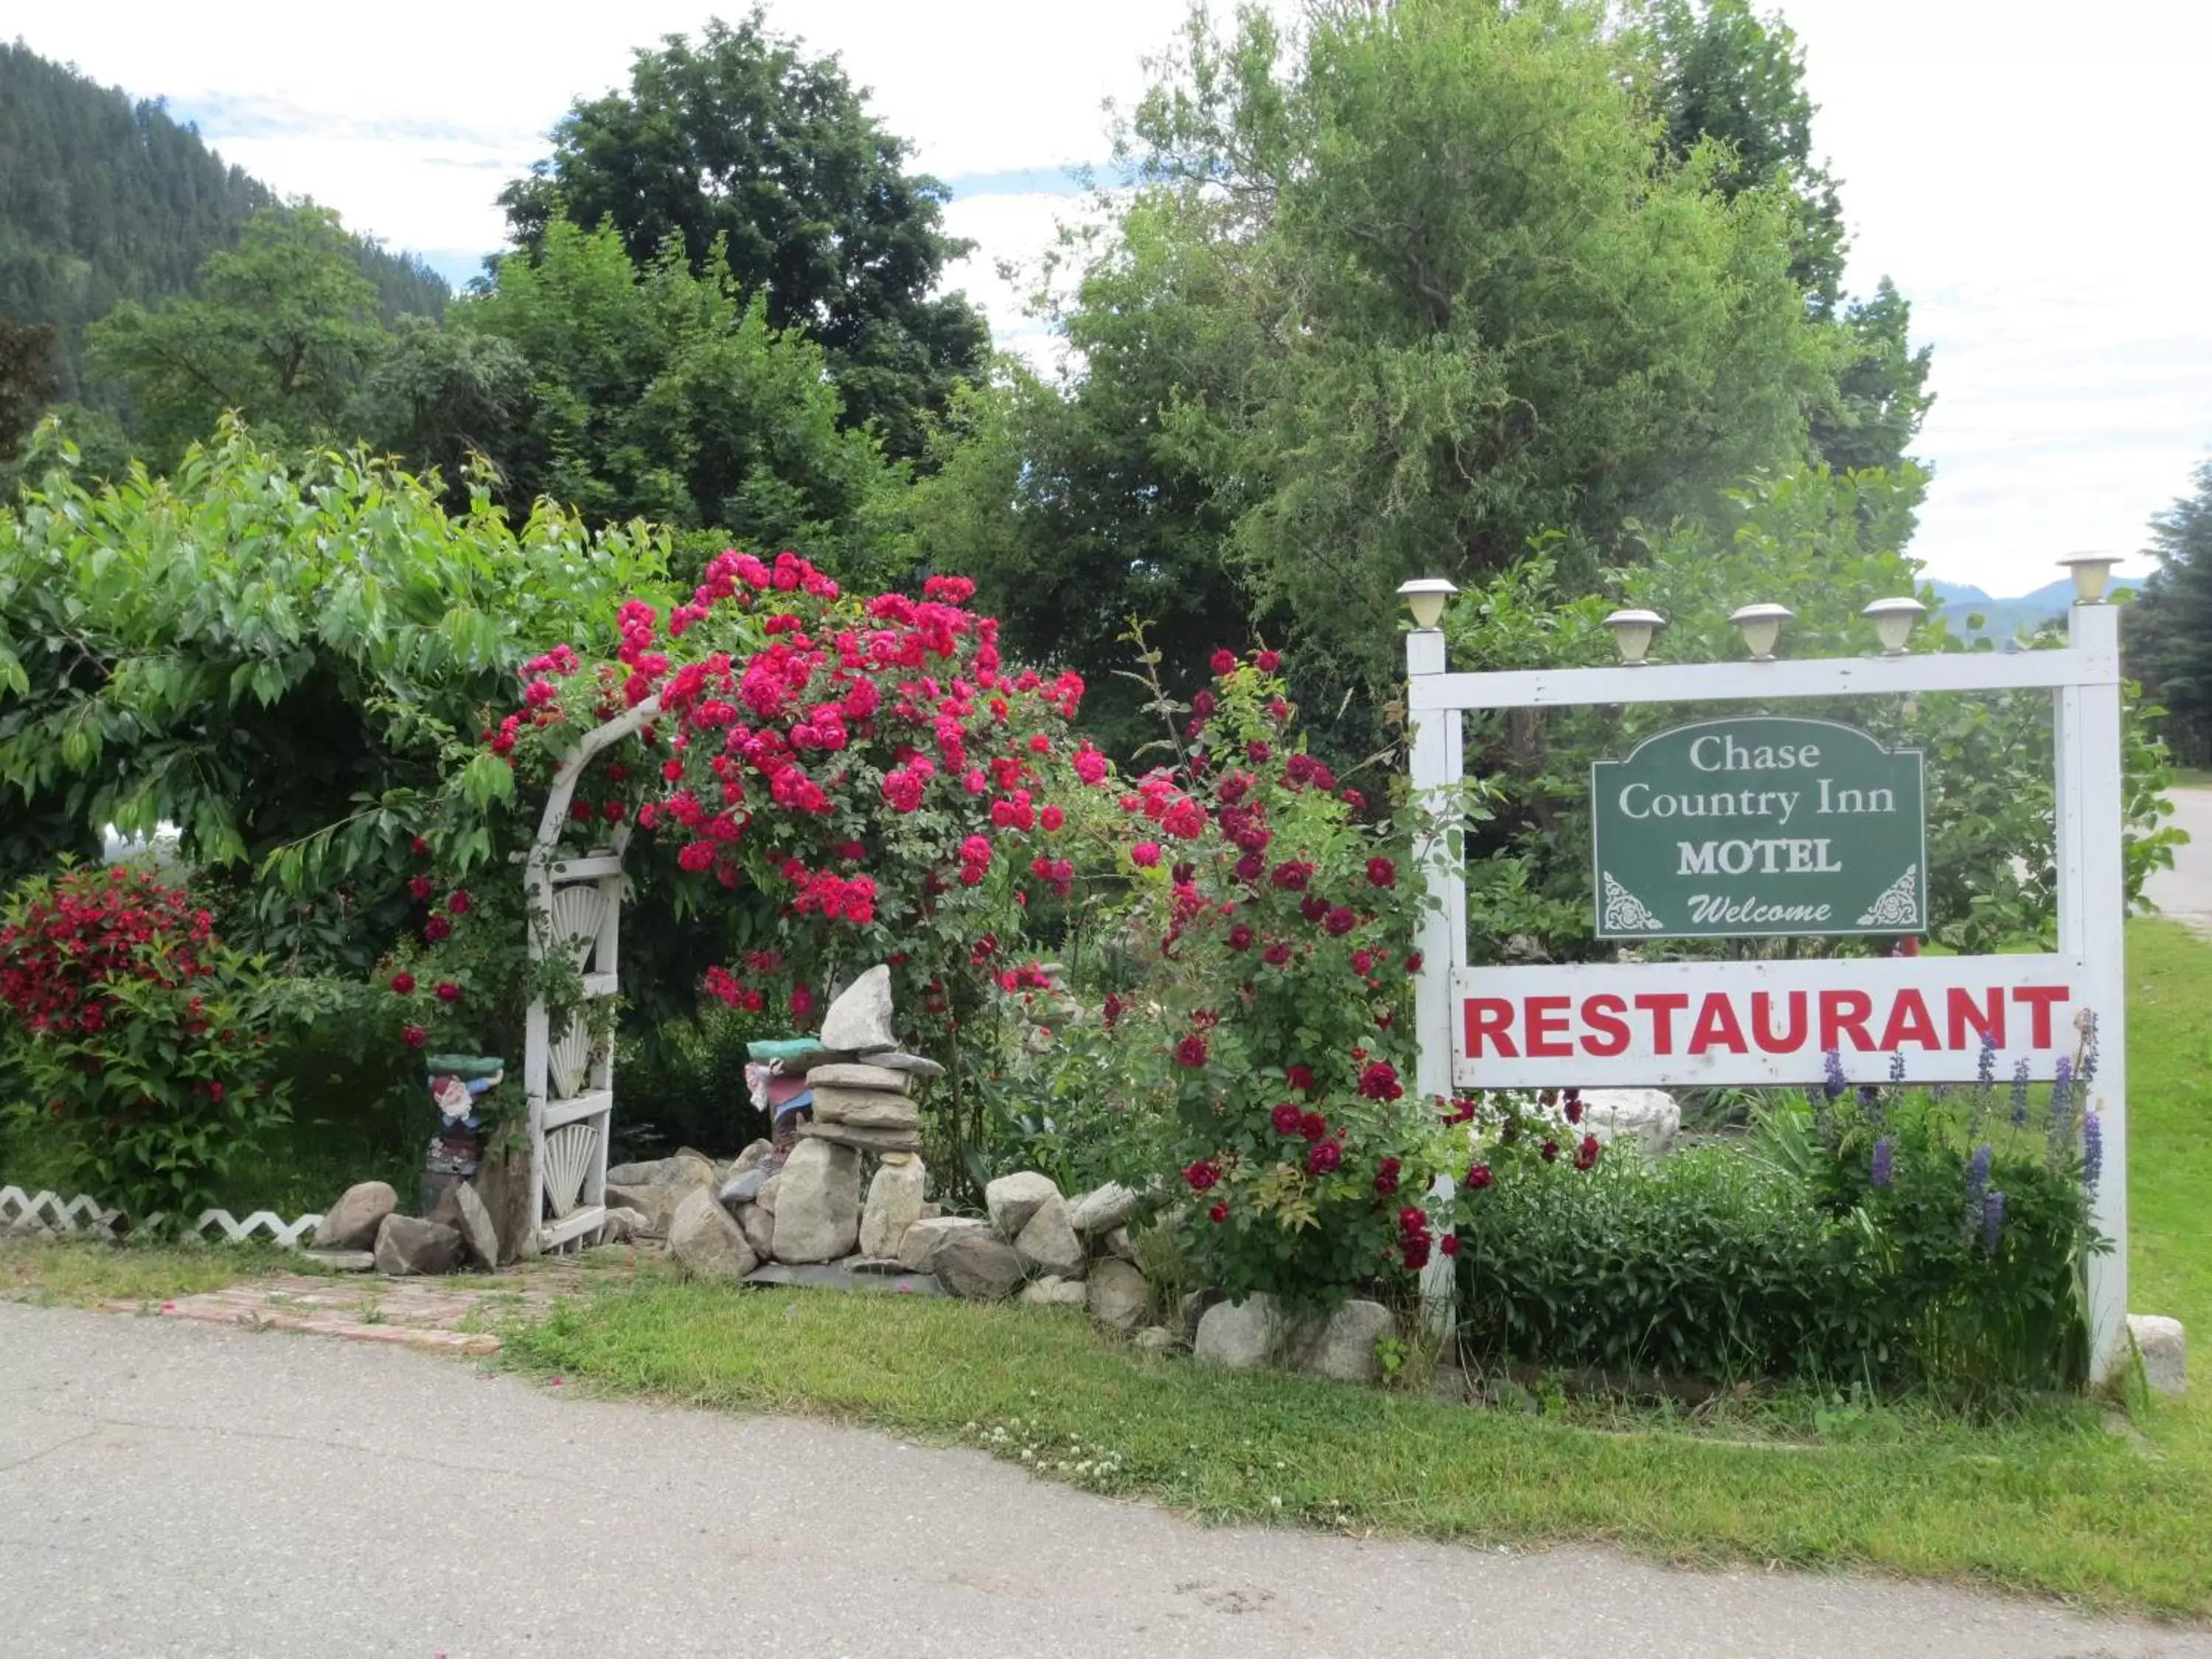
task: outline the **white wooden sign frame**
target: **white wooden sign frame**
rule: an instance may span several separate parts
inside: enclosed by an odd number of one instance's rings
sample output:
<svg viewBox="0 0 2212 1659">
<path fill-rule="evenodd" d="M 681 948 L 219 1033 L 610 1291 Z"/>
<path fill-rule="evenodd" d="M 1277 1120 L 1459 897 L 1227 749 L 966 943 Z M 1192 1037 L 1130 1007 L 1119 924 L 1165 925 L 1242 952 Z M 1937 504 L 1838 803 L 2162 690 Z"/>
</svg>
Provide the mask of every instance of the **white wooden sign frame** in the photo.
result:
<svg viewBox="0 0 2212 1659">
<path fill-rule="evenodd" d="M 1970 996 L 1986 1021 L 1993 994 L 2019 1014 L 1998 1044 L 2002 1065 L 2026 1056 L 2045 1081 L 2058 1052 L 2072 1053 L 2075 1021 L 2085 1009 L 2096 1016 L 2098 1066 L 2080 1105 L 2100 1115 L 2105 1161 L 2093 1201 L 2094 1223 L 2113 1248 L 2090 1260 L 2087 1279 L 2094 1378 L 2106 1381 L 2128 1364 L 2126 1058 L 2119 614 L 2110 604 L 2075 604 L 2064 649 L 1450 674 L 1441 630 L 1416 629 L 1407 637 L 1412 784 L 1435 811 L 1437 827 L 1419 853 L 1430 894 L 1442 902 L 1421 923 L 1422 970 L 1416 979 L 1419 1093 L 1443 1097 L 1458 1088 L 1814 1083 L 1823 1075 L 1822 1045 L 1812 1039 L 1770 1053 L 1747 1030 L 1740 1054 L 1726 1034 L 1729 1017 L 1741 1027 L 1761 996 L 1771 1038 L 1787 1030 L 1791 994 L 1805 996 L 1808 1020 L 1818 1021 L 1823 992 L 1889 994 L 1876 1018 L 1910 1036 L 1920 1029 L 1900 994 L 1916 992 L 1942 1040 L 1901 1045 L 1914 1081 L 1971 1081 L 1981 1044 L 1951 1044 L 1958 995 Z M 1797 698 L 2039 689 L 2053 693 L 2058 951 L 2051 956 L 1469 968 L 1464 864 L 1450 848 L 1463 769 L 1463 711 L 1525 708 L 1735 701 L 1765 705 Z M 1711 1013 L 1702 1051 L 1656 1052 L 1656 1024 L 1647 1024 L 1626 1053 L 1611 1056 L 1613 1006 L 1588 1005 L 1603 994 L 1693 1020 L 1713 993 L 1729 1000 L 1730 1014 Z M 1839 1043 L 1847 1078 L 1857 1083 L 1887 1079 L 1890 1049 Z M 1468 1054 L 1468 1006 L 1475 998 L 1512 1001 L 1511 1022 L 1492 1006 L 1480 1057 Z M 1423 1279 L 1425 1296 L 1449 1298 L 1451 1262 L 1439 1255 Z M 2034 1013 L 2040 1006 L 2051 1016 L 2039 1044 Z M 1494 1040 L 1501 1030 L 1516 1034 L 1510 1058 Z M 1830 1006 L 1833 1016 L 1855 1014 L 1856 1003 Z"/>
</svg>

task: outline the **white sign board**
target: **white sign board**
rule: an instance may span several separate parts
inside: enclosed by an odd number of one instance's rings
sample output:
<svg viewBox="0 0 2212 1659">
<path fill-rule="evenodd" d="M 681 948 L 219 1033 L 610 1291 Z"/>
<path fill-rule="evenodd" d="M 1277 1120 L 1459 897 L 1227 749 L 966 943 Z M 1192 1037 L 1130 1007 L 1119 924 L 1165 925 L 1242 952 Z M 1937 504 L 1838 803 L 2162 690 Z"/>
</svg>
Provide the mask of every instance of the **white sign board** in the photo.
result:
<svg viewBox="0 0 2212 1659">
<path fill-rule="evenodd" d="M 2039 1080 L 2048 1080 L 2057 1055 L 2075 1051 L 2084 982 L 2081 964 L 2057 956 L 1612 963 L 1461 969 L 1453 976 L 1452 1083 L 1456 1089 L 1812 1085 L 1824 1079 L 1828 1052 L 1836 1052 L 1847 1082 L 1887 1081 L 1894 1055 L 1903 1055 L 1906 1079 L 1917 1083 L 1973 1081 L 1988 1046 L 1997 1079 L 2008 1080 L 2023 1059 Z"/>
</svg>

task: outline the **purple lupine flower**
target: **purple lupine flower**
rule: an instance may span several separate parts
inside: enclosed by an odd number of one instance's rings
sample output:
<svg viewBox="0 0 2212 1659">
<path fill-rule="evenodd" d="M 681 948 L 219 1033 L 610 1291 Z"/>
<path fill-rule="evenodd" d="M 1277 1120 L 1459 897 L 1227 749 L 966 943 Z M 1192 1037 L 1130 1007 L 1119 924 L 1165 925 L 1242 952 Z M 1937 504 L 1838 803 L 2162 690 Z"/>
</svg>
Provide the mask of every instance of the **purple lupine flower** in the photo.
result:
<svg viewBox="0 0 2212 1659">
<path fill-rule="evenodd" d="M 1906 1067 L 1905 1058 L 1900 1049 L 1893 1051 L 1889 1066 L 1888 1079 L 1893 1085 L 1901 1085 L 1905 1081 Z"/>
<path fill-rule="evenodd" d="M 2100 1113 L 2092 1112 L 2085 1115 L 2082 1127 L 2083 1149 L 2082 1165 L 2082 1180 L 2085 1188 L 2094 1192 L 2099 1182 L 2103 1159 L 2103 1139 Z"/>
<path fill-rule="evenodd" d="M 1832 1102 L 1840 1097 L 1848 1086 L 1838 1050 L 1832 1048 L 1824 1053 L 1825 1079 L 1824 1091 L 1827 1099 Z"/>
<path fill-rule="evenodd" d="M 2082 1057 L 2078 1073 L 2078 1082 L 2086 1097 L 2087 1088 L 2095 1075 L 2097 1059 L 2097 1018 L 2094 1012 L 2084 1009 L 2077 1019 L 2077 1027 L 2082 1036 Z"/>
<path fill-rule="evenodd" d="M 1891 1138 L 1884 1137 L 1877 1140 L 1873 1152 L 1869 1180 L 1872 1187 L 1879 1190 L 1887 1190 L 1893 1186 L 1893 1178 L 1894 1148 Z"/>
<path fill-rule="evenodd" d="M 2030 1065 L 2027 1060 L 2022 1059 L 2016 1065 L 2012 1083 L 2010 1099 L 2011 1110 L 2010 1120 L 2014 1127 L 2024 1127 L 2027 1119 L 2030 1079 Z"/>
<path fill-rule="evenodd" d="M 2069 1113 L 2074 1085 L 2074 1070 L 2071 1058 L 2062 1054 L 2056 1062 L 2050 1109 L 2054 1118 L 2063 1119 Z"/>
<path fill-rule="evenodd" d="M 1994 1038 L 1985 1033 L 1983 1036 L 1977 1068 L 1978 1084 L 1985 1093 L 1993 1086 L 1996 1050 Z"/>
<path fill-rule="evenodd" d="M 2002 1191 L 1992 1189 L 1987 1193 L 1983 1201 L 1981 1217 L 1983 1242 L 1986 1250 L 1994 1252 L 2002 1229 L 2005 1208 L 2005 1196 Z"/>
<path fill-rule="evenodd" d="M 1967 1199 L 1970 1210 L 1980 1208 L 1987 1188 L 1992 1158 L 1992 1148 L 1989 1143 L 1984 1142 L 1976 1148 L 1971 1158 L 1966 1177 Z"/>
</svg>

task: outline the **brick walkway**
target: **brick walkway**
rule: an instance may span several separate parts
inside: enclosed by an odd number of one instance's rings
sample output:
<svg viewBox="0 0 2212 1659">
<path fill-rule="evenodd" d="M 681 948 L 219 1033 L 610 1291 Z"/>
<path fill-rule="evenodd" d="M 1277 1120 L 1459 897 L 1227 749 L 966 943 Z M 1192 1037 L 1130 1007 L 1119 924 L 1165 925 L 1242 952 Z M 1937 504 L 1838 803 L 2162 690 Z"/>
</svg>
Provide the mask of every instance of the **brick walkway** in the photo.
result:
<svg viewBox="0 0 2212 1659">
<path fill-rule="evenodd" d="M 481 1355 L 498 1352 L 501 1340 L 491 1327 L 516 1315 L 543 1316 L 557 1297 L 574 1291 L 633 1259 L 627 1246 L 607 1250 L 623 1255 L 625 1263 L 580 1265 L 574 1259 L 530 1261 L 495 1276 L 390 1279 L 373 1273 L 340 1276 L 289 1275 L 242 1282 L 221 1290 L 177 1297 L 157 1304 L 159 1316 L 256 1329 L 289 1330 L 442 1352 Z M 96 1304 L 104 1311 L 135 1313 L 156 1310 L 152 1304 L 117 1298 Z"/>
</svg>

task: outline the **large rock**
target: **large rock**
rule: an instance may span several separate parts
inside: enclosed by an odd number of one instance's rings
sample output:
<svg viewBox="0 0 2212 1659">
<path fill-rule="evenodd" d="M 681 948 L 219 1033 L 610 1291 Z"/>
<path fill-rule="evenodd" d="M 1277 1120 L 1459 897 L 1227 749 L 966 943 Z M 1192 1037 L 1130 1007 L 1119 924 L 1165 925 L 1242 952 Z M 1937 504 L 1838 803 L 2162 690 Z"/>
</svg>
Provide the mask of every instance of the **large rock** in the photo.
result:
<svg viewBox="0 0 2212 1659">
<path fill-rule="evenodd" d="M 671 1224 L 668 1237 L 670 1253 L 686 1273 L 695 1277 L 739 1280 L 754 1271 L 759 1261 L 743 1230 L 724 1208 L 714 1194 L 704 1186 L 693 1188 L 678 1206 Z"/>
<path fill-rule="evenodd" d="M 887 1163 L 879 1167 L 869 1184 L 859 1234 L 859 1249 L 870 1257 L 896 1257 L 908 1228 L 920 1218 L 926 1178 L 926 1168 L 918 1159 L 895 1164 Z"/>
<path fill-rule="evenodd" d="M 728 1171 L 728 1177 L 733 1179 L 763 1165 L 774 1152 L 772 1142 L 764 1139 L 757 1139 L 747 1146 L 732 1162 Z"/>
<path fill-rule="evenodd" d="M 1597 1089 L 1581 1091 L 1583 1115 L 1581 1127 L 1606 1145 L 1624 1138 L 1637 1140 L 1646 1156 L 1656 1158 L 1668 1151 L 1680 1131 L 1680 1108 L 1666 1091 L 1654 1089 Z"/>
<path fill-rule="evenodd" d="M 919 1137 L 914 1129 L 873 1128 L 840 1123 L 825 1124 L 816 1122 L 801 1125 L 798 1133 L 802 1140 L 814 1139 L 876 1153 L 918 1151 Z"/>
<path fill-rule="evenodd" d="M 1149 1287 L 1139 1270 L 1127 1262 L 1111 1259 L 1094 1264 L 1088 1281 L 1087 1301 L 1092 1318 L 1102 1326 L 1127 1334 L 1144 1324 L 1149 1304 Z"/>
<path fill-rule="evenodd" d="M 744 1170 L 733 1170 L 732 1175 L 720 1185 L 719 1200 L 733 1212 L 756 1201 L 773 1172 L 762 1166 L 757 1165 Z"/>
<path fill-rule="evenodd" d="M 949 1240 L 963 1236 L 992 1234 L 988 1223 L 970 1218 L 951 1217 L 924 1217 L 908 1227 L 896 1254 L 902 1264 L 915 1272 L 929 1271 L 936 1251 Z"/>
<path fill-rule="evenodd" d="M 774 1217 L 757 1202 L 739 1206 L 734 1217 L 744 1234 L 748 1243 L 757 1257 L 764 1260 L 773 1258 Z"/>
<path fill-rule="evenodd" d="M 460 1231 L 441 1224 L 391 1212 L 383 1218 L 376 1236 L 374 1251 L 377 1271 L 390 1276 L 446 1273 L 458 1263 L 463 1246 Z"/>
<path fill-rule="evenodd" d="M 1088 1297 L 1087 1288 L 1082 1281 L 1062 1279 L 1056 1275 L 1048 1274 L 1034 1281 L 1024 1289 L 1018 1299 L 1022 1303 L 1033 1305 L 1080 1307 L 1085 1305 Z"/>
<path fill-rule="evenodd" d="M 1022 1264 L 1012 1247 L 985 1231 L 956 1233 L 941 1242 L 930 1255 L 930 1268 L 947 1291 L 967 1299 L 1001 1300 L 1012 1294 L 1024 1280 Z"/>
<path fill-rule="evenodd" d="M 1133 1346 L 1140 1350 L 1150 1352 L 1166 1352 L 1176 1346 L 1176 1340 L 1173 1334 L 1164 1327 L 1152 1326 L 1139 1331 L 1133 1340 Z"/>
<path fill-rule="evenodd" d="M 646 1230 L 646 1218 L 639 1212 L 629 1208 L 617 1206 L 606 1210 L 599 1241 L 604 1244 L 621 1244 L 643 1235 Z"/>
<path fill-rule="evenodd" d="M 1206 1288 L 1186 1293 L 1182 1298 L 1179 1310 L 1178 1334 L 1185 1344 L 1194 1344 L 1198 1327 L 1205 1313 L 1225 1298 L 1224 1293 L 1217 1288 Z"/>
<path fill-rule="evenodd" d="M 499 1242 L 501 1267 L 538 1254 L 540 1249 L 538 1203 L 527 1146 L 499 1145 L 487 1150 L 473 1182 L 492 1220 Z"/>
<path fill-rule="evenodd" d="M 323 1217 L 313 1236 L 313 1247 L 319 1249 L 358 1250 L 373 1247 L 384 1218 L 396 1211 L 398 1200 L 394 1188 L 382 1182 L 368 1182 L 349 1188 Z"/>
<path fill-rule="evenodd" d="M 871 1054 L 868 1060 L 872 1066 L 928 1079 L 942 1078 L 945 1069 L 942 1064 L 933 1059 L 895 1050 L 890 1052 Z"/>
<path fill-rule="evenodd" d="M 1380 1379 L 1381 1365 L 1376 1344 L 1395 1331 L 1395 1321 L 1389 1310 L 1372 1301 L 1353 1300 L 1337 1309 L 1327 1320 L 1311 1319 L 1301 1322 L 1291 1334 L 1287 1358 L 1292 1368 L 1344 1381 L 1370 1382 Z"/>
<path fill-rule="evenodd" d="M 1014 1240 L 1047 1199 L 1059 1196 L 1057 1186 L 1047 1177 L 1036 1172 L 1020 1172 L 1003 1176 L 987 1184 L 985 1195 L 987 1210 L 991 1224 L 1005 1239 Z"/>
<path fill-rule="evenodd" d="M 1134 1262 L 1137 1258 L 1133 1238 L 1127 1226 L 1121 1226 L 1090 1241 L 1094 1248 L 1103 1249 L 1103 1253 L 1127 1261 Z"/>
<path fill-rule="evenodd" d="M 2127 1319 L 2128 1332 L 2141 1358 L 2147 1387 L 2155 1393 L 2179 1395 L 2186 1391 L 2185 1334 L 2181 1322 L 2169 1317 L 2132 1314 Z"/>
<path fill-rule="evenodd" d="M 878 965 L 862 974 L 834 999 L 825 1014 L 818 1040 L 825 1049 L 862 1054 L 896 1048 L 892 1025 L 893 1010 L 889 967 Z"/>
<path fill-rule="evenodd" d="M 1273 1298 L 1264 1293 L 1253 1293 L 1240 1302 L 1221 1301 L 1206 1310 L 1199 1321 L 1194 1347 L 1195 1357 L 1234 1369 L 1254 1369 L 1267 1363 L 1278 1346 L 1279 1319 Z"/>
<path fill-rule="evenodd" d="M 871 1063 L 833 1062 L 812 1067 L 807 1073 L 808 1082 L 818 1093 L 824 1087 L 841 1090 L 859 1090 L 906 1094 L 909 1089 L 909 1073 Z"/>
<path fill-rule="evenodd" d="M 755 1202 L 772 1218 L 775 1212 L 781 1187 L 781 1168 L 760 1186 Z"/>
<path fill-rule="evenodd" d="M 1086 1258 L 1083 1244 L 1070 1224 L 1066 1205 L 1056 1193 L 1040 1204 L 1013 1240 L 1017 1253 L 1030 1271 L 1073 1278 L 1081 1276 Z"/>
<path fill-rule="evenodd" d="M 628 1186 L 611 1181 L 605 1187 L 605 1202 L 607 1206 L 628 1208 L 644 1217 L 643 1233 L 653 1237 L 665 1237 L 675 1209 L 691 1188 L 661 1184 Z"/>
<path fill-rule="evenodd" d="M 799 1264 L 828 1261 L 851 1253 L 857 1243 L 860 1221 L 860 1166 L 857 1152 L 819 1139 L 802 1139 L 793 1150 L 778 1178 L 773 1253 L 778 1261 Z"/>
<path fill-rule="evenodd" d="M 902 1092 L 871 1089 L 821 1086 L 814 1090 L 815 1123 L 863 1128 L 911 1131 L 919 1124 L 918 1108 L 911 1097 Z"/>
<path fill-rule="evenodd" d="M 614 1166 L 606 1171 L 607 1182 L 626 1187 L 676 1184 L 688 1188 L 714 1180 L 718 1171 L 714 1161 L 688 1147 L 667 1158 Z"/>
<path fill-rule="evenodd" d="M 1125 1225 L 1137 1205 L 1139 1195 L 1134 1190 L 1117 1183 L 1109 1183 L 1076 1199 L 1070 1206 L 1070 1221 L 1076 1232 L 1086 1237 L 1108 1233 Z"/>
<path fill-rule="evenodd" d="M 500 1262 L 501 1244 L 491 1212 L 474 1184 L 464 1182 L 453 1190 L 458 1220 L 456 1224 L 469 1255 L 487 1271 L 495 1270 Z"/>
</svg>

